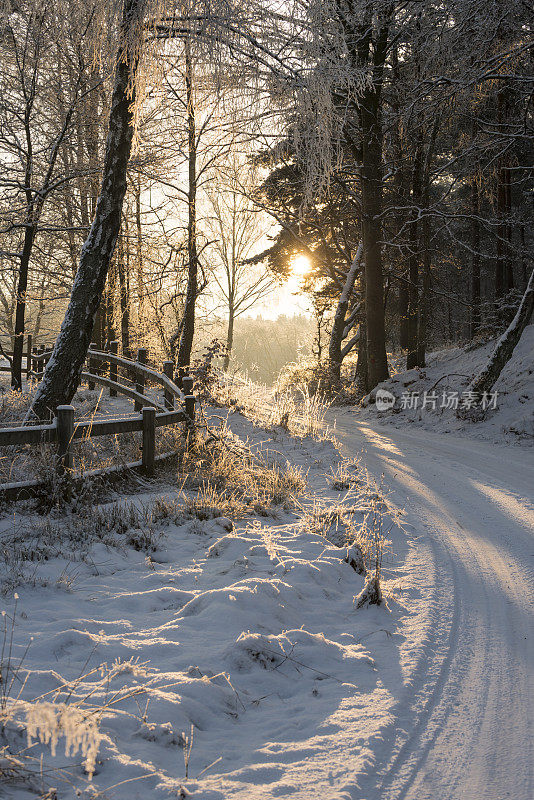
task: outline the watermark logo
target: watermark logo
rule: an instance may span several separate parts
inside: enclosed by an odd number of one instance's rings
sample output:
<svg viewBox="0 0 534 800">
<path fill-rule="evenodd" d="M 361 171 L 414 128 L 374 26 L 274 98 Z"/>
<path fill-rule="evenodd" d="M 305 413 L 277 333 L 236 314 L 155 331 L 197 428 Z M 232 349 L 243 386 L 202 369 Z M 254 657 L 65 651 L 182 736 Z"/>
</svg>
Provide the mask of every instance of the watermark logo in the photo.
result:
<svg viewBox="0 0 534 800">
<path fill-rule="evenodd" d="M 376 407 L 378 411 L 386 411 L 393 408 L 396 399 L 394 395 L 390 392 L 386 390 L 382 389 L 378 389 L 376 393 L 376 399 L 375 397 Z"/>
<path fill-rule="evenodd" d="M 382 413 L 393 408 L 396 404 L 399 410 L 411 410 L 432 411 L 455 410 L 462 409 L 467 410 L 479 408 L 484 411 L 497 409 L 498 392 L 484 392 L 480 395 L 470 390 L 462 392 L 445 390 L 438 394 L 436 391 L 412 392 L 404 391 L 400 398 L 396 398 L 392 393 L 384 389 L 378 389 L 376 393 L 376 410 Z"/>
<path fill-rule="evenodd" d="M 417 392 L 404 392 L 400 399 L 400 408 L 404 410 L 417 409 L 433 411 L 439 410 L 449 410 L 481 408 L 483 411 L 497 408 L 498 392 L 484 392 L 480 395 L 473 391 L 468 390 L 463 392 L 453 391 L 442 391 L 440 395 L 434 391 L 426 391 L 421 394 Z"/>
</svg>

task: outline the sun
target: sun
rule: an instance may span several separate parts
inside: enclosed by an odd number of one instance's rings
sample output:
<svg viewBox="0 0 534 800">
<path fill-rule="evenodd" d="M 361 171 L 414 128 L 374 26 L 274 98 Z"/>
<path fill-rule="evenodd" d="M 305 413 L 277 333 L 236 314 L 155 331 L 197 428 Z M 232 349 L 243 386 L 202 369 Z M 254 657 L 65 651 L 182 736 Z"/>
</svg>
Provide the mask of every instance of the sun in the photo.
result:
<svg viewBox="0 0 534 800">
<path fill-rule="evenodd" d="M 292 258 L 291 263 L 291 272 L 293 275 L 302 277 L 308 274 L 311 268 L 311 261 L 306 255 L 300 254 Z"/>
</svg>

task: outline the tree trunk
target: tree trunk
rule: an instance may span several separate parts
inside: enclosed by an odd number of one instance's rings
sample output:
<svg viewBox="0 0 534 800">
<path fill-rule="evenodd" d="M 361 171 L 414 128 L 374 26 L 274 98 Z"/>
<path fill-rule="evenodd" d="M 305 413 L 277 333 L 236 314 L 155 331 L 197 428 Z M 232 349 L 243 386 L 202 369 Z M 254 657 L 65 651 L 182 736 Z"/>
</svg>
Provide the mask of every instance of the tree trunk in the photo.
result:
<svg viewBox="0 0 534 800">
<path fill-rule="evenodd" d="M 187 290 L 183 317 L 183 321 L 177 360 L 178 371 L 181 376 L 190 364 L 195 325 L 195 309 L 198 291 L 198 261 L 196 235 L 196 191 L 197 187 L 196 164 L 197 151 L 195 115 L 191 53 L 189 40 L 186 39 L 185 48 L 186 70 L 186 86 L 188 129 L 188 274 Z"/>
<path fill-rule="evenodd" d="M 399 280 L 398 298 L 399 308 L 399 344 L 401 349 L 408 349 L 409 343 L 408 316 L 408 308 L 409 298 L 407 277 L 405 272 Z"/>
<path fill-rule="evenodd" d="M 47 419 L 59 405 L 70 403 L 78 385 L 92 335 L 94 320 L 101 301 L 107 275 L 120 227 L 122 206 L 126 189 L 126 175 L 134 130 L 133 111 L 131 107 L 135 101 L 135 80 L 142 37 L 144 0 L 124 0 L 120 36 L 120 47 L 115 70 L 115 78 L 110 115 L 102 182 L 91 227 L 81 252 L 79 266 L 74 283 L 68 308 L 51 357 L 27 418 Z"/>
<path fill-rule="evenodd" d="M 360 94 L 357 105 L 361 146 L 361 161 L 360 174 L 363 254 L 365 265 L 365 301 L 368 368 L 369 382 L 372 388 L 389 377 L 385 343 L 385 322 L 381 216 L 383 208 L 383 186 L 382 163 L 383 136 L 381 120 L 381 97 L 385 65 L 389 50 L 389 23 L 394 8 L 389 6 L 383 15 L 378 15 L 379 27 L 374 27 L 372 3 L 367 6 L 362 18 L 347 12 L 344 3 L 339 3 L 338 10 L 339 21 L 345 31 L 349 58 L 356 69 L 364 71 L 370 79 Z"/>
<path fill-rule="evenodd" d="M 503 219 L 505 211 L 505 195 L 503 170 L 502 168 L 497 171 L 497 215 L 499 220 L 497 228 L 496 258 L 495 279 L 495 298 L 497 299 L 503 296 L 505 291 L 504 286 L 504 255 L 503 250 L 505 234 L 505 225 Z"/>
<path fill-rule="evenodd" d="M 22 363 L 24 343 L 26 300 L 30 259 L 36 232 L 35 226 L 29 218 L 25 226 L 24 242 L 20 260 L 16 298 L 16 306 L 11 379 L 12 389 L 22 390 Z"/>
<path fill-rule="evenodd" d="M 428 216 L 424 216 L 422 223 L 423 263 L 422 291 L 420 299 L 419 308 L 417 343 L 417 366 L 421 367 L 425 367 L 426 361 L 426 357 L 429 311 L 430 301 L 431 267 L 430 236 L 430 220 Z"/>
<path fill-rule="evenodd" d="M 114 312 L 117 280 L 117 273 L 118 269 L 116 259 L 113 259 L 108 276 L 107 285 L 105 291 L 105 303 L 106 315 L 105 317 L 106 323 L 105 346 L 108 347 L 111 341 L 115 341 L 117 337 L 114 324 L 115 322 L 115 310 Z"/>
<path fill-rule="evenodd" d="M 507 205 L 506 176 L 507 171 L 504 162 L 504 157 L 500 156 L 498 164 L 496 177 L 497 181 L 497 232 L 495 278 L 495 298 L 497 299 L 504 295 L 506 290 L 505 283 L 505 244 L 507 237 L 506 206 Z M 502 130 L 507 123 L 507 100 L 505 92 L 505 87 L 499 91 L 497 101 L 497 113 L 499 128 Z"/>
<path fill-rule="evenodd" d="M 355 381 L 359 389 L 365 396 L 369 391 L 368 369 L 367 348 L 367 339 L 365 325 L 365 314 L 363 314 L 360 329 L 360 334 L 357 365 L 355 377 Z"/>
<path fill-rule="evenodd" d="M 136 246 L 136 273 L 138 300 L 137 317 L 138 315 L 138 332 L 145 331 L 146 321 L 145 282 L 143 253 L 142 232 L 141 203 L 141 181 L 140 174 L 138 174 L 134 192 L 135 206 L 135 224 Z"/>
<path fill-rule="evenodd" d="M 436 138 L 440 122 L 439 116 L 437 115 L 428 142 L 421 181 L 421 203 L 425 213 L 421 224 L 422 232 L 423 267 L 422 288 L 419 309 L 417 340 L 417 364 L 420 368 L 426 365 L 426 356 L 428 329 L 428 322 L 430 315 L 431 295 L 430 291 L 431 285 L 431 219 L 429 215 L 431 182 L 430 173 Z"/>
<path fill-rule="evenodd" d="M 406 220 L 406 214 L 405 209 L 408 205 L 409 189 L 409 176 L 406 169 L 405 134 L 399 99 L 393 103 L 393 111 L 396 122 L 392 128 L 392 146 L 394 165 L 393 190 L 394 194 L 393 203 L 397 208 L 393 215 L 395 227 L 398 231 L 403 230 Z M 399 344 L 401 349 L 408 349 L 408 288 L 405 247 L 400 244 L 396 251 L 396 260 L 399 267 L 398 296 L 398 326 Z M 400 86 L 400 77 L 398 53 L 398 45 L 394 45 L 391 53 L 393 82 L 396 87 Z"/>
<path fill-rule="evenodd" d="M 130 318 L 129 303 L 129 296 L 128 273 L 125 261 L 125 248 L 121 238 L 119 241 L 118 266 L 120 301 L 121 333 L 122 353 L 126 358 L 130 358 L 130 348 L 129 325 Z"/>
<path fill-rule="evenodd" d="M 525 224 L 521 224 L 519 228 L 520 248 L 520 259 L 521 273 L 523 284 L 526 285 L 528 276 L 527 269 L 527 254 L 526 235 Z"/>
<path fill-rule="evenodd" d="M 532 315 L 534 308 L 534 270 L 533 270 L 526 290 L 516 314 L 506 331 L 500 339 L 486 367 L 473 381 L 470 386 L 470 390 L 480 396 L 485 392 L 490 392 L 510 358 L 522 334 Z"/>
<path fill-rule="evenodd" d="M 329 370 L 334 382 L 340 382 L 341 366 L 343 358 L 342 348 L 343 340 L 350 331 L 346 330 L 346 321 L 347 313 L 356 278 L 360 270 L 363 250 L 362 244 L 360 243 L 351 265 L 347 273 L 344 285 L 340 295 L 333 322 L 329 346 Z"/>
<path fill-rule="evenodd" d="M 360 99 L 359 108 L 362 148 L 361 183 L 362 228 L 363 249 L 365 264 L 365 298 L 367 342 L 368 374 L 370 389 L 389 377 L 385 341 L 385 320 L 382 251 L 382 229 L 381 218 L 383 203 L 382 149 L 383 139 L 380 110 L 384 66 L 388 51 L 389 29 L 387 19 L 376 33 L 376 37 L 371 50 L 372 28 L 369 23 L 362 28 L 356 44 L 360 66 L 367 63 L 372 58 L 373 82 L 363 93 Z"/>
<path fill-rule="evenodd" d="M 235 315 L 233 301 L 229 301 L 229 313 L 227 331 L 226 348 L 226 352 L 223 363 L 223 371 L 227 371 L 229 367 L 231 352 L 233 347 Z"/>
<path fill-rule="evenodd" d="M 480 328 L 481 320 L 481 281 L 480 258 L 480 225 L 478 217 L 479 211 L 479 195 L 476 175 L 472 177 L 471 184 L 471 240 L 470 244 L 471 248 L 471 305 L 470 335 L 472 339 Z"/>
<path fill-rule="evenodd" d="M 511 171 L 508 166 L 504 171 L 505 189 L 505 210 L 507 218 L 506 225 L 506 246 L 505 269 L 505 285 L 507 293 L 514 288 L 514 278 L 512 240 L 512 224 L 511 220 L 512 214 L 512 204 L 511 189 L 512 185 L 511 176 Z"/>
<path fill-rule="evenodd" d="M 382 135 L 379 114 L 379 102 L 375 91 L 367 91 L 361 101 L 362 145 L 361 187 L 363 220 L 362 233 L 365 264 L 365 276 L 366 292 L 365 296 L 368 370 L 369 383 L 372 388 L 389 377 L 385 344 L 385 325 L 383 271 L 381 247 L 382 177 Z"/>
<path fill-rule="evenodd" d="M 418 144 L 414 156 L 412 179 L 412 217 L 410 227 L 410 247 L 408 276 L 409 274 L 408 301 L 408 349 L 406 365 L 407 369 L 411 369 L 419 365 L 418 360 L 418 341 L 419 289 L 419 225 L 418 221 L 421 198 L 421 181 L 422 149 Z"/>
<path fill-rule="evenodd" d="M 96 312 L 91 340 L 96 345 L 97 349 L 102 350 L 104 345 L 105 312 L 105 306 L 104 302 L 101 302 Z"/>
</svg>

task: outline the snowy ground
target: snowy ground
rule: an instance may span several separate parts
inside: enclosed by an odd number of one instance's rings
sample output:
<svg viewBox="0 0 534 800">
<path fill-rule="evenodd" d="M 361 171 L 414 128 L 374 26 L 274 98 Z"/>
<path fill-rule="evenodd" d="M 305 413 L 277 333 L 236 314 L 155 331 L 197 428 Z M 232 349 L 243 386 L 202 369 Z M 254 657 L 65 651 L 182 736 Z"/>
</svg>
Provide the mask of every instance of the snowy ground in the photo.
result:
<svg viewBox="0 0 534 800">
<path fill-rule="evenodd" d="M 369 800 L 497 800 L 530 800 L 534 795 L 534 619 L 534 451 L 470 440 L 465 437 L 437 434 L 408 426 L 402 431 L 386 425 L 358 421 L 352 413 L 337 412 L 337 432 L 346 453 L 361 454 L 370 473 L 384 476 L 384 482 L 391 490 L 390 500 L 407 509 L 406 523 L 417 538 L 417 550 L 425 583 L 430 589 L 424 638 L 419 649 L 417 662 L 404 686 L 400 688 L 390 727 L 384 730 L 384 744 L 367 779 L 361 778 L 362 791 L 352 796 Z"/>
<path fill-rule="evenodd" d="M 460 405 L 465 401 L 464 396 L 471 378 L 485 365 L 495 346 L 495 341 L 470 351 L 457 347 L 430 353 L 427 360 L 428 366 L 423 370 L 415 369 L 405 372 L 400 365 L 398 375 L 378 386 L 389 391 L 397 397 L 393 409 L 378 413 L 374 402 L 364 409 L 355 409 L 359 419 L 403 428 L 407 425 L 435 432 L 448 433 L 501 443 L 524 445 L 528 447 L 534 445 L 534 323 L 527 327 L 494 388 L 496 394 L 496 409 L 488 408 L 485 420 L 475 423 L 459 419 L 454 408 L 446 408 L 447 403 L 454 404 L 450 397 L 456 394 Z M 417 408 L 409 408 L 407 395 L 418 395 Z M 428 394 L 426 408 L 422 408 L 425 390 Z M 435 405 L 431 397 L 432 393 L 436 394 Z"/>
<path fill-rule="evenodd" d="M 148 485 L 129 500 L 151 521 L 131 527 L 135 514 L 109 501 L 103 514 L 124 519 L 120 538 L 84 545 L 83 521 L 62 540 L 54 525 L 44 531 L 35 518 L 7 517 L 1 522 L 0 541 L 24 541 L 27 559 L 11 560 L 12 580 L 3 604 L 9 616 L 15 609 L 13 590 L 18 579 L 13 650 L 3 649 L 4 681 L 11 698 L 39 699 L 40 716 L 28 719 L 35 734 L 67 705 L 62 727 L 71 739 L 84 732 L 98 744 L 94 778 L 89 782 L 78 751 L 66 756 L 63 736 L 53 757 L 49 744 L 35 744 L 27 751 L 23 727 L 10 722 L 4 734 L 12 751 L 35 757 L 32 789 L 28 789 L 28 758 L 19 770 L 0 755 L 0 772 L 22 780 L 3 783 L 0 796 L 24 800 L 57 785 L 59 797 L 113 798 L 193 797 L 205 800 L 290 798 L 305 800 L 530 800 L 534 795 L 534 654 L 531 631 L 534 602 L 534 451 L 526 446 L 532 441 L 532 350 L 534 327 L 530 325 L 500 382 L 498 408 L 480 423 L 464 422 L 445 412 L 377 414 L 376 408 L 331 410 L 343 455 L 331 444 L 255 427 L 236 412 L 227 418 L 236 435 L 283 466 L 287 461 L 306 474 L 307 488 L 294 501 L 243 516 L 188 519 L 171 509 L 179 490 L 169 484 Z M 344 526 L 333 522 L 340 513 L 359 531 L 375 500 L 374 479 L 401 525 L 392 525 L 382 573 L 388 606 L 356 608 L 365 580 L 345 561 Z M 432 356 L 426 374 L 399 376 L 388 385 L 399 398 L 407 390 L 428 391 L 442 375 L 458 372 L 470 376 L 484 360 L 492 346 L 470 352 L 448 350 Z M 450 377 L 437 386 L 462 392 L 469 378 Z M 33 635 L 22 669 L 6 679 L 5 662 L 18 663 Z M 48 561 L 38 560 L 48 548 Z"/>
<path fill-rule="evenodd" d="M 62 738 L 53 757 L 48 746 L 34 745 L 27 754 L 45 757 L 44 785 L 57 786 L 61 796 L 70 797 L 80 790 L 89 797 L 139 798 L 189 793 L 203 800 L 238 798 L 312 797 L 321 786 L 321 798 L 354 798 L 358 777 L 376 757 L 398 695 L 417 662 L 430 590 L 413 540 L 396 528 L 392 532 L 392 551 L 384 559 L 384 583 L 389 606 L 357 608 L 355 600 L 365 581 L 346 561 L 342 527 L 325 523 L 322 513 L 342 504 L 359 530 L 375 496 L 354 466 L 344 466 L 342 484 L 352 481 L 353 487 L 333 489 L 328 474 L 339 469 L 340 457 L 331 443 L 296 439 L 283 432 L 268 433 L 235 414 L 229 420 L 240 436 L 285 463 L 286 459 L 307 473 L 308 490 L 300 499 L 301 508 L 272 510 L 271 516 L 244 518 L 233 525 L 226 518 L 187 521 L 167 519 L 147 537 L 155 548 L 148 555 L 130 547 L 90 546 L 82 559 L 50 546 L 49 561 L 27 565 L 25 581 L 19 587 L 11 664 L 17 664 L 32 636 L 33 640 L 10 694 L 14 698 L 26 669 L 30 671 L 21 699 L 50 703 L 65 680 L 72 687 L 58 696 L 71 706 L 94 707 L 100 736 L 94 778 L 89 784 L 79 755 L 66 757 Z M 5 785 L 2 797 L 27 797 L 27 785 Z M 10 518 L 2 522 L 4 542 L 23 521 Z M 27 742 L 8 725 L 12 752 Z M 136 496 L 137 505 L 154 503 L 154 492 Z M 63 784 L 57 773 L 45 773 L 51 767 L 66 766 Z M 14 614 L 13 595 L 4 599 L 7 614 Z M 38 712 L 44 715 L 59 712 L 57 703 Z M 143 539 L 126 532 L 123 541 Z M 186 741 L 193 728 L 190 758 Z M 164 493 L 169 500 L 177 492 L 169 487 Z M 103 663 L 108 666 L 82 677 Z"/>
</svg>

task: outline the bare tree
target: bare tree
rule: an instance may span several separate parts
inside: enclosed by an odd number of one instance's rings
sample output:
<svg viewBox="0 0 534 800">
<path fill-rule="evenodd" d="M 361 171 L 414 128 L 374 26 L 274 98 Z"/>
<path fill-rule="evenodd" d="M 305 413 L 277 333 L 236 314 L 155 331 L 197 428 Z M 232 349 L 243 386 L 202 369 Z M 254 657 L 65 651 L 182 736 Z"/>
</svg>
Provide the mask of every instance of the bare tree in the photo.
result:
<svg viewBox="0 0 534 800">
<path fill-rule="evenodd" d="M 67 141 L 71 135 L 75 114 L 81 102 L 95 89 L 99 82 L 84 86 L 89 33 L 93 23 L 93 14 L 82 15 L 82 26 L 79 32 L 68 29 L 69 17 L 56 2 L 45 5 L 28 0 L 15 7 L 5 20 L 2 43 L 3 69 L 0 85 L 0 145 L 4 169 L 0 184 L 3 197 L 4 236 L 14 234 L 16 253 L 12 254 L 18 262 L 15 294 L 12 372 L 12 387 L 21 389 L 21 367 L 31 263 L 46 204 L 53 195 L 58 195 L 78 175 L 61 158 Z"/>
<path fill-rule="evenodd" d="M 215 260 L 211 264 L 213 279 L 226 306 L 227 314 L 226 351 L 223 368 L 228 369 L 233 345 L 235 320 L 267 296 L 274 287 L 274 278 L 272 274 L 252 264 L 247 260 L 254 254 L 264 234 L 263 229 L 265 222 L 247 195 L 253 188 L 255 180 L 238 155 L 230 156 L 224 170 L 219 172 L 216 189 L 206 190 L 211 211 L 206 220 L 206 232 L 213 239 L 207 253 Z"/>
<path fill-rule="evenodd" d="M 350 308 L 350 303 L 356 280 L 361 271 L 362 266 L 363 244 L 359 243 L 351 265 L 347 272 L 345 280 L 337 305 L 332 326 L 329 349 L 329 359 L 330 371 L 335 381 L 339 381 L 342 361 L 355 347 L 359 341 L 361 333 L 360 326 L 355 334 L 351 336 L 347 342 L 343 344 L 359 320 L 361 309 L 361 301 Z"/>
</svg>

